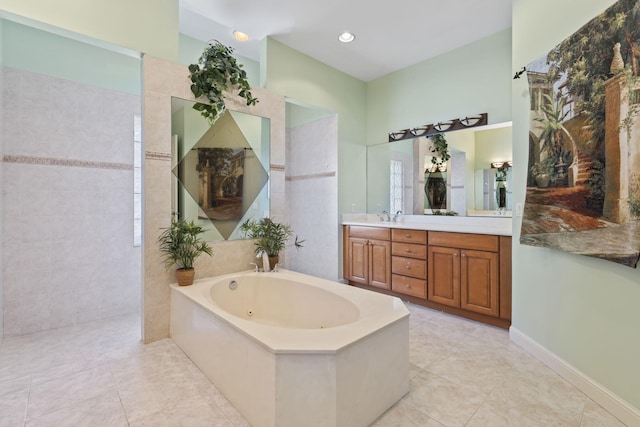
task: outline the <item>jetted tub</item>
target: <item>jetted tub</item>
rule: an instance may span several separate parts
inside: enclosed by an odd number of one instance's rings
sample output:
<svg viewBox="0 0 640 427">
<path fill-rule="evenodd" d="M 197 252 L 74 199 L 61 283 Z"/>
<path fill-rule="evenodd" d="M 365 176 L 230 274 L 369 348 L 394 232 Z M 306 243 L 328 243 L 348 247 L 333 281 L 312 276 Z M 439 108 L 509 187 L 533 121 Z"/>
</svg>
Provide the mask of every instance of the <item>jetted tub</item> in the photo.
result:
<svg viewBox="0 0 640 427">
<path fill-rule="evenodd" d="M 397 298 L 302 274 L 283 270 L 269 273 L 243 272 L 199 280 L 189 287 L 171 286 L 171 337 L 254 427 L 265 426 L 367 426 L 407 393 L 409 388 L 409 312 L 402 302 Z"/>
</svg>

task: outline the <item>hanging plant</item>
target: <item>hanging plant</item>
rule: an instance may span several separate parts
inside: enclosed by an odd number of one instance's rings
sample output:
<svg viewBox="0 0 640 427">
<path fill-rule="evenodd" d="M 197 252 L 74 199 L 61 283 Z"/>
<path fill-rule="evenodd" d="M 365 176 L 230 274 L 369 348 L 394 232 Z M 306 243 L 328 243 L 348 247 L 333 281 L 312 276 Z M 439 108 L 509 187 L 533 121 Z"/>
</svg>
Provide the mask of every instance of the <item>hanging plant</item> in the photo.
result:
<svg viewBox="0 0 640 427">
<path fill-rule="evenodd" d="M 191 85 L 191 90 L 195 98 L 206 97 L 210 104 L 197 103 L 192 107 L 199 112 L 212 124 L 221 116 L 225 109 L 224 96 L 223 91 L 231 89 L 238 89 L 238 95 L 246 100 L 246 105 L 255 105 L 258 99 L 253 97 L 250 91 L 251 88 L 246 78 L 246 73 L 242 68 L 242 64 L 238 64 L 236 60 L 232 55 L 234 49 L 224 45 L 217 41 L 209 43 L 200 57 L 198 63 L 189 65 Z"/>
<path fill-rule="evenodd" d="M 433 144 L 431 151 L 434 155 L 431 159 L 433 166 L 433 171 L 440 170 L 445 166 L 447 162 L 451 157 L 448 151 L 448 144 L 444 136 L 441 132 L 430 137 Z"/>
</svg>

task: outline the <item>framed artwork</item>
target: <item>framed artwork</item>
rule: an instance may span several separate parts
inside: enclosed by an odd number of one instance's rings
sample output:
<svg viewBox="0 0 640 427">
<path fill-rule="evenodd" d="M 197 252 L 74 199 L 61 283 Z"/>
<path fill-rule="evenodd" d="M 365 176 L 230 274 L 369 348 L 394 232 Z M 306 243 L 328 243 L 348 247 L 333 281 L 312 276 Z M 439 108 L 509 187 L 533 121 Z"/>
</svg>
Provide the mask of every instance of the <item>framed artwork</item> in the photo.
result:
<svg viewBox="0 0 640 427">
<path fill-rule="evenodd" d="M 224 220 L 240 220 L 243 215 L 243 189 L 245 148 L 197 148 L 198 160 L 196 167 L 198 174 L 199 182 L 198 203 L 202 212 L 201 219 Z"/>
<path fill-rule="evenodd" d="M 529 152 L 527 187 L 520 242 L 527 245 L 552 248 L 583 255 L 601 258 L 632 267 L 636 267 L 640 254 L 640 71 L 640 0 L 620 0 L 541 57 L 527 65 L 526 70 L 529 85 L 530 107 Z"/>
</svg>

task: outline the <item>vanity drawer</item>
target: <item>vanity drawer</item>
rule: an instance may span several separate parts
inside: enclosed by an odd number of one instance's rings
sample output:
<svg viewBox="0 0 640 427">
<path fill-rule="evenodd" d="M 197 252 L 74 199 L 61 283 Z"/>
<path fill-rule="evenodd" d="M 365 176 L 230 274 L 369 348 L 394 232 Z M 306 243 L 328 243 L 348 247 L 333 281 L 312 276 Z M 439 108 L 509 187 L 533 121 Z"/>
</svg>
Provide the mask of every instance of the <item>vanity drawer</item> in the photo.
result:
<svg viewBox="0 0 640 427">
<path fill-rule="evenodd" d="M 419 245 L 420 244 L 402 243 L 398 243 L 394 241 L 392 244 L 392 255 L 414 258 L 422 259 L 426 259 L 427 250 L 427 246 L 425 244 Z"/>
<path fill-rule="evenodd" d="M 432 231 L 429 235 L 429 244 L 435 246 L 440 246 L 464 249 L 498 252 L 499 250 L 499 237 L 495 235 L 489 235 L 447 232 L 442 232 Z"/>
<path fill-rule="evenodd" d="M 392 291 L 421 298 L 426 298 L 427 291 L 426 280 L 414 278 L 409 277 L 400 275 L 392 274 Z"/>
<path fill-rule="evenodd" d="M 427 244 L 427 232 L 423 230 L 397 229 L 391 229 L 392 240 L 395 242 L 416 243 L 423 244 Z"/>
<path fill-rule="evenodd" d="M 423 279 L 426 279 L 427 268 L 427 262 L 423 260 L 414 259 L 396 256 L 392 256 L 392 273 L 395 274 L 405 275 Z"/>
<path fill-rule="evenodd" d="M 349 236 L 352 237 L 365 238 L 379 240 L 390 240 L 390 228 L 375 227 L 355 226 L 349 226 Z"/>
</svg>

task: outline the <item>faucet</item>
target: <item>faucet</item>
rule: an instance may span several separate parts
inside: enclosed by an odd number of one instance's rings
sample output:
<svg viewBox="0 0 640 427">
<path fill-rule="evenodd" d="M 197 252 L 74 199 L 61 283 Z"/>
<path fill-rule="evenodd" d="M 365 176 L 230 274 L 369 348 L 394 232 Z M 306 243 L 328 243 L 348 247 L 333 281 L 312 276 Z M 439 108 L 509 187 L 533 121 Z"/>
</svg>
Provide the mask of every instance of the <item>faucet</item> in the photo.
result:
<svg viewBox="0 0 640 427">
<path fill-rule="evenodd" d="M 383 211 L 382 214 L 378 214 L 380 221 L 385 222 L 390 222 L 390 217 L 387 211 Z"/>
<path fill-rule="evenodd" d="M 393 222 L 397 222 L 398 217 L 402 215 L 402 211 L 400 210 L 398 210 L 393 217 Z"/>
<path fill-rule="evenodd" d="M 249 264 L 253 266 L 254 266 L 254 272 L 259 272 L 259 268 L 257 263 L 250 262 Z"/>
<path fill-rule="evenodd" d="M 262 250 L 260 250 L 257 254 L 257 258 L 262 258 L 263 267 L 263 271 L 265 272 L 269 272 L 270 268 L 269 257 L 266 251 Z"/>
</svg>

